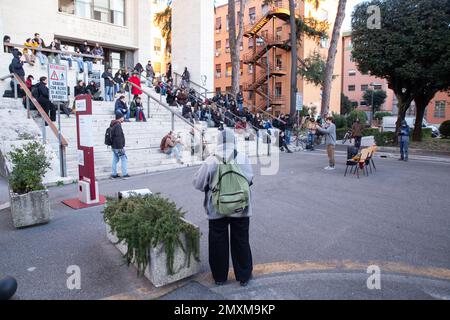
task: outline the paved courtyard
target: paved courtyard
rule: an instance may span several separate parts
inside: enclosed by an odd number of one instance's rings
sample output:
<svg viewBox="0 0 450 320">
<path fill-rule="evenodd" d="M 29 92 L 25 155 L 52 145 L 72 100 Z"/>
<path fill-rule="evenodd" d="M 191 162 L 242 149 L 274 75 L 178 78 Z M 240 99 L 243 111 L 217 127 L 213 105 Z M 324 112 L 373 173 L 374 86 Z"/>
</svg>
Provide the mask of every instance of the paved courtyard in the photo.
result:
<svg viewBox="0 0 450 320">
<path fill-rule="evenodd" d="M 282 154 L 280 173 L 274 176 L 261 176 L 256 165 L 253 191 L 255 212 L 251 227 L 251 238 L 255 267 L 255 278 L 248 288 L 242 289 L 233 280 L 226 286 L 217 288 L 212 285 L 207 260 L 207 223 L 202 206 L 203 195 L 192 188 L 192 178 L 197 168 L 191 168 L 118 181 L 101 181 L 100 186 L 102 194 L 114 195 L 120 190 L 147 188 L 171 198 L 188 212 L 187 218 L 199 226 L 203 233 L 201 244 L 202 273 L 195 278 L 164 289 L 155 289 L 146 279 L 137 279 L 135 269 L 124 266 L 120 254 L 107 240 L 100 207 L 73 212 L 62 204 L 62 200 L 76 196 L 77 186 L 72 185 L 51 189 L 52 208 L 55 216 L 50 224 L 22 230 L 13 229 L 9 208 L 0 211 L 0 275 L 14 275 L 20 283 L 16 299 L 291 299 L 450 299 L 450 179 L 450 162 L 414 160 L 406 163 L 389 158 L 376 158 L 378 171 L 369 177 L 344 176 L 344 153 L 338 153 L 338 170 L 331 172 L 324 171 L 327 161 L 323 150 L 312 153 Z M 80 266 L 82 276 L 82 290 L 72 292 L 66 288 L 67 268 L 72 265 Z M 366 268 L 375 264 L 381 268 L 381 290 L 368 290 L 366 283 L 368 276 Z"/>
</svg>

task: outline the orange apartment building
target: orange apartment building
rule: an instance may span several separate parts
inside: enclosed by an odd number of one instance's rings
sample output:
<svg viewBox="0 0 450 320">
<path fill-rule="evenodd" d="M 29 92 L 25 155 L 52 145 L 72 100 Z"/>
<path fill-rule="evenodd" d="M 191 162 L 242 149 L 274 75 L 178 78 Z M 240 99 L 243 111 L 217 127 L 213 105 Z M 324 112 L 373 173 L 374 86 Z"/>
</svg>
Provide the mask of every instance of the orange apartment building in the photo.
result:
<svg viewBox="0 0 450 320">
<path fill-rule="evenodd" d="M 385 104 L 381 106 L 380 111 L 385 111 L 390 112 L 396 115 L 398 113 L 397 104 L 397 100 L 393 91 L 388 88 L 387 80 L 375 77 L 368 74 L 363 74 L 359 71 L 355 62 L 352 58 L 352 43 L 351 32 L 344 32 L 342 41 L 343 45 L 342 62 L 342 91 L 352 102 L 354 106 L 361 110 L 371 113 L 371 107 L 367 105 L 363 98 L 364 93 L 367 89 L 384 90 L 387 94 L 387 98 Z M 439 124 L 450 119 L 450 93 L 444 92 L 439 92 L 430 103 L 426 112 L 425 117 L 428 122 L 432 124 Z M 407 116 L 415 116 L 414 102 L 408 112 Z"/>
<path fill-rule="evenodd" d="M 269 96 L 271 111 L 276 114 L 289 112 L 290 80 L 290 45 L 289 4 L 287 0 L 275 1 L 275 4 L 270 6 L 264 5 L 262 0 L 248 0 L 245 7 L 244 22 L 244 37 L 240 47 L 241 53 L 241 89 L 244 93 L 245 105 L 253 107 L 253 110 L 266 109 Z M 232 69 L 229 46 L 228 23 L 228 5 L 216 7 L 215 38 L 215 92 L 231 92 L 231 75 Z M 296 7 L 298 16 L 314 17 L 319 20 L 330 22 L 330 39 L 333 26 L 332 22 L 336 15 L 337 5 L 335 1 L 322 1 L 321 7 L 316 11 L 310 3 L 297 0 Z M 320 111 L 321 99 L 321 89 L 305 82 L 299 76 L 298 91 L 302 94 L 303 105 Z M 303 37 L 298 52 L 301 59 L 306 58 L 316 50 L 320 52 L 325 59 L 327 55 L 329 40 L 315 41 Z M 332 112 L 340 112 L 341 81 L 336 79 L 333 84 L 331 107 Z M 335 74 L 340 78 L 341 69 L 342 51 L 339 45 L 335 70 Z M 239 10 L 238 4 L 235 9 Z"/>
</svg>

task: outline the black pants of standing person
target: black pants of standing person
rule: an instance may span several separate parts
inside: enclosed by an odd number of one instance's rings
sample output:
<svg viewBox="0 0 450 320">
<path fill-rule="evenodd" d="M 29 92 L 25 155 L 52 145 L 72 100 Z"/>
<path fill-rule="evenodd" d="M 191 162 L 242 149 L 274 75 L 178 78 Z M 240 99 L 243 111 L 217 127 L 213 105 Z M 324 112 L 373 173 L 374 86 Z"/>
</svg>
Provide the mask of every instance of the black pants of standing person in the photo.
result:
<svg viewBox="0 0 450 320">
<path fill-rule="evenodd" d="M 39 102 L 44 110 L 48 115 L 51 121 L 54 122 L 56 121 L 57 108 L 56 107 L 51 101 L 47 100 L 39 100 Z"/>
<path fill-rule="evenodd" d="M 355 141 L 355 147 L 359 149 L 361 148 L 362 137 L 354 137 Z"/>
<path fill-rule="evenodd" d="M 249 240 L 249 232 L 250 218 L 230 218 L 226 217 L 218 220 L 209 220 L 209 261 L 213 277 L 216 282 L 225 282 L 228 280 L 229 266 L 229 253 L 231 244 L 231 253 L 234 270 L 237 281 L 242 282 L 249 281 L 252 275 L 253 267 L 252 255 Z"/>
</svg>

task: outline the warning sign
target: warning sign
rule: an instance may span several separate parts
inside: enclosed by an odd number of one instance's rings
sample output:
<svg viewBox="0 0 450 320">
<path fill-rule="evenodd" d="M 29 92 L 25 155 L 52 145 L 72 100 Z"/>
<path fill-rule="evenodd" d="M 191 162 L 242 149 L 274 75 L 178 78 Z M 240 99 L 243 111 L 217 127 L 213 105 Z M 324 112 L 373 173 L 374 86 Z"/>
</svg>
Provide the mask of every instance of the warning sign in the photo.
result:
<svg viewBox="0 0 450 320">
<path fill-rule="evenodd" d="M 49 64 L 49 81 L 48 83 L 50 100 L 53 102 L 67 102 L 68 100 L 67 74 L 66 66 L 57 65 L 53 64 Z"/>
</svg>

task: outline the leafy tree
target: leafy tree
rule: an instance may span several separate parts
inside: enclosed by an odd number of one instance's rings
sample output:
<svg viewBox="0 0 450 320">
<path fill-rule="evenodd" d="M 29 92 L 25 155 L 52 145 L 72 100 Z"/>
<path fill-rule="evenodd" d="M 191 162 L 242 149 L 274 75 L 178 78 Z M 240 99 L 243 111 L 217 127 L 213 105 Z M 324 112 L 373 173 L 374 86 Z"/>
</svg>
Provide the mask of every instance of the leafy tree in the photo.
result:
<svg viewBox="0 0 450 320">
<path fill-rule="evenodd" d="M 421 125 L 426 107 L 437 92 L 450 89 L 450 34 L 449 30 L 450 14 L 450 0 L 373 0 L 358 5 L 353 12 L 352 21 L 353 56 L 357 63 L 360 71 L 382 78 L 387 79 L 389 86 L 397 96 L 399 112 L 396 131 L 414 99 L 417 112 L 413 140 L 417 141 L 421 140 Z M 382 24 L 380 29 L 368 28 L 367 21 L 370 14 L 369 5 L 376 5 L 380 10 Z"/>
<path fill-rule="evenodd" d="M 379 110 L 381 106 L 385 103 L 387 96 L 386 92 L 383 90 L 375 90 L 370 89 L 366 90 L 363 96 L 363 98 L 367 105 L 372 107 L 372 110 L 376 112 L 377 111 Z M 372 98 L 373 100 L 373 107 L 372 104 Z"/>
<path fill-rule="evenodd" d="M 172 46 L 172 8 L 169 6 L 167 6 L 166 9 L 161 12 L 155 14 L 154 22 L 161 30 L 161 34 L 166 43 L 166 49 L 165 47 L 166 55 L 167 55 L 171 54 Z"/>
<path fill-rule="evenodd" d="M 357 118 L 360 119 L 361 124 L 366 124 L 368 119 L 367 116 L 367 115 L 364 111 L 360 110 L 354 110 L 352 111 L 351 111 L 347 118 L 347 123 L 348 127 L 352 127 L 354 123 L 355 123 Z"/>
<path fill-rule="evenodd" d="M 354 108 L 351 101 L 345 94 L 341 93 L 341 113 L 342 115 L 346 115 L 350 113 L 350 112 L 354 110 Z"/>
</svg>

